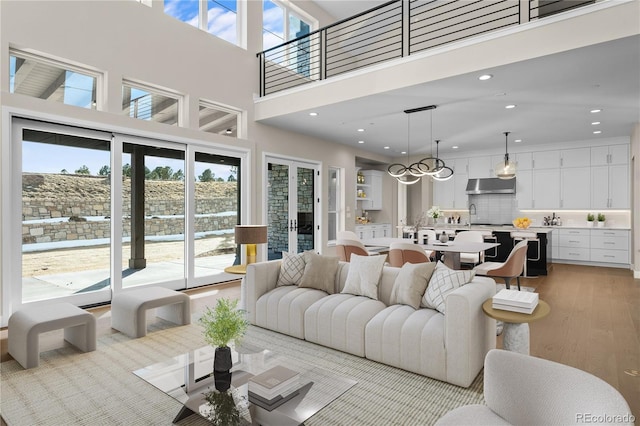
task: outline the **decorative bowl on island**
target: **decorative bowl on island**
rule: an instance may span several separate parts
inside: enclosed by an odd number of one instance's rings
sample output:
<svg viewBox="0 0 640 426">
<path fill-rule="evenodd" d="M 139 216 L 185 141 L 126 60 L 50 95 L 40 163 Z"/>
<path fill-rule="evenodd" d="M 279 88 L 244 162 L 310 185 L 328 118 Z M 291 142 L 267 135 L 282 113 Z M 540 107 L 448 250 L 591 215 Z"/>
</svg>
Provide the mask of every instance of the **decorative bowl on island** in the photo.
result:
<svg viewBox="0 0 640 426">
<path fill-rule="evenodd" d="M 531 221 L 529 218 L 525 217 L 520 217 L 513 220 L 513 226 L 519 229 L 527 229 L 531 225 Z"/>
</svg>

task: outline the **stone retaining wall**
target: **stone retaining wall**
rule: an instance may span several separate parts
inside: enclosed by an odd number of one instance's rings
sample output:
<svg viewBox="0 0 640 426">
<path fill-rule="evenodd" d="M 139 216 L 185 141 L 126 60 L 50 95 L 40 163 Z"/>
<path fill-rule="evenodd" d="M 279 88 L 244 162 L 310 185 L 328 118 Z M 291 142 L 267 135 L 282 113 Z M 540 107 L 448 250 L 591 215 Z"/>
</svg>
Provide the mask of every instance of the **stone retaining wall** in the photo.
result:
<svg viewBox="0 0 640 426">
<path fill-rule="evenodd" d="M 87 240 L 109 238 L 111 222 L 108 218 L 103 220 L 77 221 L 43 222 L 27 223 L 22 225 L 22 240 L 23 244 L 56 242 L 78 240 Z M 145 219 L 145 236 L 163 236 L 184 234 L 184 217 L 178 217 L 158 218 L 150 217 Z M 195 232 L 220 231 L 227 231 L 232 234 L 237 221 L 236 215 L 221 215 L 215 216 L 196 217 L 195 226 Z M 129 237 L 131 225 L 129 218 L 124 218 L 123 223 L 123 237 Z"/>
</svg>

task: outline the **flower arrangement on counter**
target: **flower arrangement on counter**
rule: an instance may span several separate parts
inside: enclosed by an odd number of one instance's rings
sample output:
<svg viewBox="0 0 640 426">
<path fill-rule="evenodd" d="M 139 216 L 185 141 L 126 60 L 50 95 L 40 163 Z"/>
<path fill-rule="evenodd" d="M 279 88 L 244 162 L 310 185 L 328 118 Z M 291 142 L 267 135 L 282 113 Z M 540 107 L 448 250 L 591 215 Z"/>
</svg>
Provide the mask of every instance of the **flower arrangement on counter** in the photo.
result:
<svg viewBox="0 0 640 426">
<path fill-rule="evenodd" d="M 514 222 L 513 223 L 514 227 L 521 229 L 527 229 L 531 224 L 531 220 L 527 217 L 519 217 L 512 221 Z"/>
<path fill-rule="evenodd" d="M 432 206 L 427 212 L 427 216 L 431 218 L 436 219 L 442 216 L 443 214 L 439 207 L 440 206 Z"/>
</svg>

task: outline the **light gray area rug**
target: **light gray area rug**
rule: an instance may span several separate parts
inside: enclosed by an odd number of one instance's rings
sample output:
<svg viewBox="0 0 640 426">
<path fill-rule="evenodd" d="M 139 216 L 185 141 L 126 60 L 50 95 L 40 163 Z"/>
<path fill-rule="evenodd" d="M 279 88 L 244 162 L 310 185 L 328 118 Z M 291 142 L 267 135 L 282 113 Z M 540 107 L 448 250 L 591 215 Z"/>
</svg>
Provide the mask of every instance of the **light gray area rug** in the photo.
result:
<svg viewBox="0 0 640 426">
<path fill-rule="evenodd" d="M 165 323 L 159 323 L 156 330 L 139 339 L 131 339 L 119 332 L 99 337 L 97 352 L 83 353 L 70 346 L 42 353 L 39 368 L 25 370 L 14 360 L 0 364 L 1 377 L 0 390 L 1 414 L 9 426 L 38 425 L 169 425 L 181 407 L 179 403 L 134 375 L 132 371 L 205 345 L 201 335 L 201 328 L 196 325 L 170 327 Z M 470 388 L 466 389 L 428 378 L 256 327 L 250 327 L 246 339 L 259 346 L 354 378 L 359 383 L 307 421 L 305 425 L 430 425 L 452 408 L 473 403 L 483 403 L 481 372 Z M 203 425 L 210 424 L 196 415 L 178 423 L 182 425 Z"/>
</svg>

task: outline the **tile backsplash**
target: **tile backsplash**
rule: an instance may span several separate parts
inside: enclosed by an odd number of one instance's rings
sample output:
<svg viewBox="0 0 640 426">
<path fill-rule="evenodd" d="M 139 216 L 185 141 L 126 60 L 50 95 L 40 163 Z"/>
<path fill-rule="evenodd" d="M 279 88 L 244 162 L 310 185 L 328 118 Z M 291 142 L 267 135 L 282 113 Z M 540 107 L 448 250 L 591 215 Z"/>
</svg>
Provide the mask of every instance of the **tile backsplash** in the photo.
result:
<svg viewBox="0 0 640 426">
<path fill-rule="evenodd" d="M 471 208 L 471 223 L 502 224 L 511 224 L 513 219 L 518 216 L 518 212 L 516 198 L 514 194 L 482 194 L 478 195 L 469 195 L 469 205 Z M 472 205 L 475 205 L 475 216 L 473 209 Z"/>
</svg>

